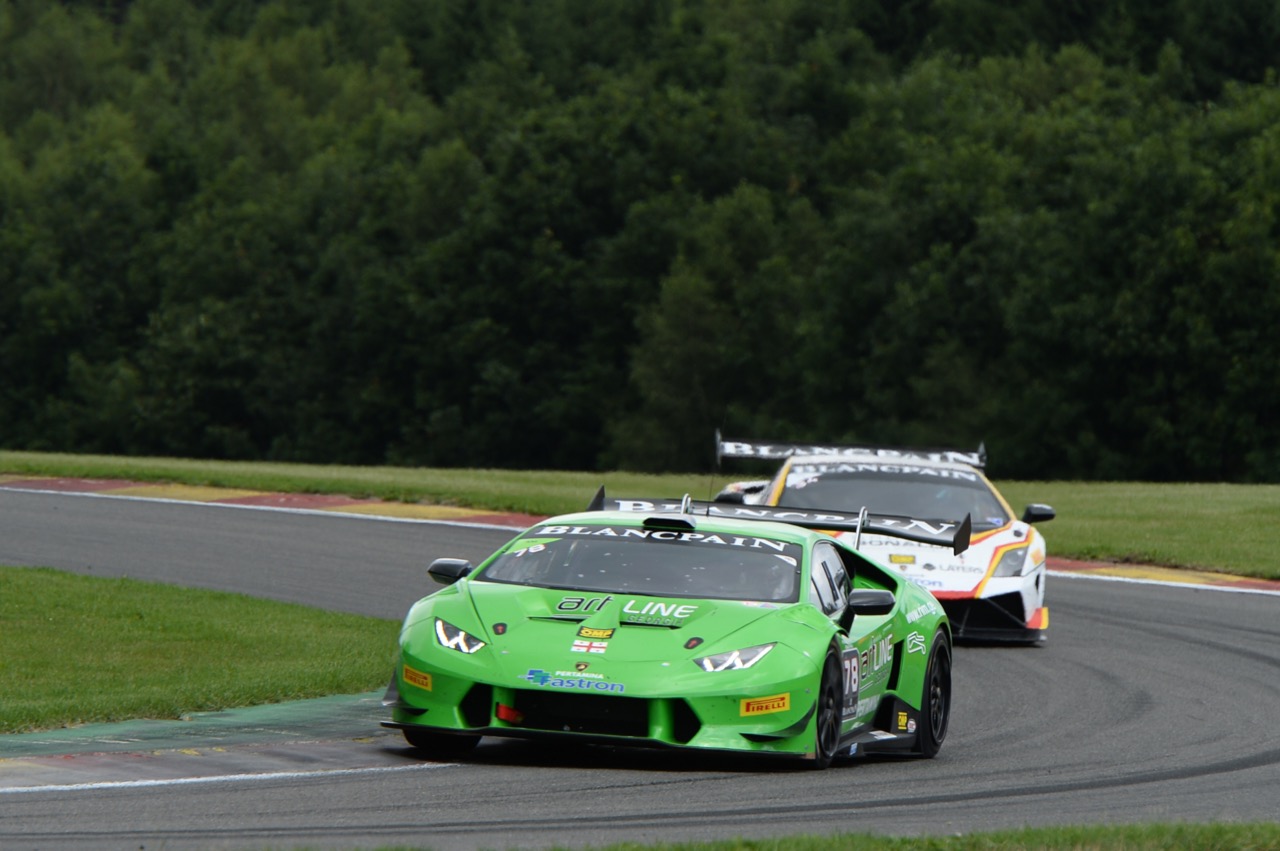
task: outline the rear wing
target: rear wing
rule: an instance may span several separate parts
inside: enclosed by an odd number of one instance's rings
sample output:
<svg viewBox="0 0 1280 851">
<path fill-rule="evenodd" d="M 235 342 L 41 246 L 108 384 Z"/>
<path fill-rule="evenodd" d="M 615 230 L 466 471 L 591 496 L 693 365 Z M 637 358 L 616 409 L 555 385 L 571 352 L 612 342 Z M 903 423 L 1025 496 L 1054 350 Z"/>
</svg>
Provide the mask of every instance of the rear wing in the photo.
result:
<svg viewBox="0 0 1280 851">
<path fill-rule="evenodd" d="M 588 507 L 588 511 L 610 510 L 696 517 L 703 516 L 732 519 L 780 522 L 809 529 L 856 533 L 858 546 L 863 533 L 888 536 L 926 544 L 950 547 L 957 556 L 968 548 L 972 529 L 971 518 L 967 515 L 962 521 L 914 518 L 902 516 L 870 513 L 865 507 L 858 513 L 708 502 L 685 497 L 678 500 L 609 498 L 601 487 Z"/>
<path fill-rule="evenodd" d="M 857 446 L 822 444 L 800 444 L 751 440 L 724 440 L 717 429 L 716 433 L 717 467 L 724 458 L 747 458 L 777 460 L 799 455 L 829 456 L 835 458 L 858 456 L 869 456 L 884 458 L 932 460 L 966 463 L 978 468 L 985 467 L 987 458 L 985 444 L 981 444 L 976 451 L 941 448 L 918 448 L 875 446 Z"/>
</svg>

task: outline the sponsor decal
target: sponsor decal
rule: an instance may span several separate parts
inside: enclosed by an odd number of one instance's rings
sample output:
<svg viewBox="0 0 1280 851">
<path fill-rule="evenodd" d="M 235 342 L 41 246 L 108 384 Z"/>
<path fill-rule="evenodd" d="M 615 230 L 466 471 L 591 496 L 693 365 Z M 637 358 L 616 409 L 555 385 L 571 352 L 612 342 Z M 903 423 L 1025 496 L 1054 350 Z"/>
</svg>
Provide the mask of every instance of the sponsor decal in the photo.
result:
<svg viewBox="0 0 1280 851">
<path fill-rule="evenodd" d="M 878 674 L 892 662 L 893 654 L 892 634 L 888 634 L 873 642 L 868 649 L 861 651 L 861 666 L 863 674 Z"/>
<path fill-rule="evenodd" d="M 603 675 L 596 673 L 584 673 L 588 663 L 578 663 L 575 667 L 575 671 L 556 671 L 554 675 L 559 678 L 568 678 L 579 677 L 588 679 L 599 680 L 606 679 Z"/>
<path fill-rule="evenodd" d="M 907 712 L 903 711 L 897 712 L 896 729 L 900 731 L 907 731 L 909 717 Z"/>
<path fill-rule="evenodd" d="M 655 601 L 643 602 L 633 599 L 623 605 L 621 621 L 627 623 L 668 626 L 679 626 L 700 608 L 692 604 L 666 603 Z"/>
<path fill-rule="evenodd" d="M 795 474 L 804 474 L 814 478 L 830 474 L 863 474 L 897 476 L 913 476 L 922 478 L 956 480 L 974 483 L 980 482 L 977 472 L 952 469 L 927 467 L 909 464 L 860 463 L 850 462 L 822 462 L 824 463 L 794 464 L 791 471 Z"/>
<path fill-rule="evenodd" d="M 625 685 L 621 683 L 613 683 L 596 680 L 577 675 L 561 676 L 570 672 L 549 672 L 538 669 L 531 669 L 521 678 L 535 687 L 585 691 L 620 693 L 625 692 Z"/>
<path fill-rule="evenodd" d="M 878 696 L 861 699 L 857 704 L 855 712 L 855 717 L 864 717 L 869 714 L 874 712 L 878 708 L 881 698 Z"/>
<path fill-rule="evenodd" d="M 930 601 L 919 606 L 907 613 L 906 617 L 907 623 L 913 623 L 918 620 L 929 615 L 935 611 L 934 604 Z"/>
<path fill-rule="evenodd" d="M 945 583 L 939 580 L 928 579 L 914 576 L 909 576 L 908 578 L 917 585 L 926 588 L 941 588 L 945 586 Z"/>
<path fill-rule="evenodd" d="M 594 597 L 590 598 L 577 596 L 565 597 L 556 605 L 556 610 L 563 612 L 595 612 L 601 610 L 614 599 L 612 595 L 607 595 L 603 597 Z"/>
<path fill-rule="evenodd" d="M 932 571 L 937 570 L 946 573 L 980 574 L 985 572 L 984 568 L 976 566 L 971 566 L 959 563 L 945 563 L 937 564 L 930 562 L 923 565 L 925 570 Z"/>
<path fill-rule="evenodd" d="M 583 626 L 578 629 L 577 635 L 582 638 L 589 639 L 599 639 L 606 640 L 612 638 L 615 630 L 612 628 L 596 628 Z"/>
<path fill-rule="evenodd" d="M 403 666 L 403 677 L 404 681 L 419 688 L 429 691 L 433 690 L 433 684 L 431 674 L 414 669 L 407 665 Z"/>
<path fill-rule="evenodd" d="M 924 636 L 918 632 L 912 631 L 907 638 L 907 652 L 924 654 L 926 651 L 926 642 Z"/>
<path fill-rule="evenodd" d="M 645 602 L 632 598 L 623 605 L 621 620 L 626 623 L 669 626 L 679 626 L 700 608 L 692 604 L 651 601 Z M 601 597 L 588 597 L 572 596 L 562 598 L 556 606 L 556 611 L 590 613 L 600 611 L 616 599 L 612 594 Z M 584 635 L 585 627 L 579 629 L 579 635 Z"/>
<path fill-rule="evenodd" d="M 607 650 L 608 642 L 598 642 L 578 639 L 574 641 L 571 650 L 575 652 L 594 653 L 604 654 Z"/>
<path fill-rule="evenodd" d="M 882 682 L 887 678 L 893 658 L 893 638 L 892 633 L 873 639 L 868 647 L 856 649 L 854 652 L 858 654 L 859 675 L 859 687 L 864 691 Z"/>
<path fill-rule="evenodd" d="M 538 529 L 539 533 L 560 536 L 629 538 L 711 545 L 726 547 L 738 547 L 754 549 L 766 549 L 781 552 L 796 546 L 783 541 L 747 536 L 726 535 L 670 530 L 656 530 L 627 527 L 549 526 Z M 639 511 L 652 510 L 654 505 L 640 501 L 630 501 L 623 510 Z"/>
<path fill-rule="evenodd" d="M 916 560 L 915 555 L 911 554 L 903 554 L 895 553 L 889 555 L 889 562 L 892 564 L 905 565 L 910 564 L 914 564 Z"/>
<path fill-rule="evenodd" d="M 762 698 L 746 699 L 741 700 L 740 716 L 748 717 L 787 711 L 791 708 L 791 696 L 789 692 Z"/>
</svg>

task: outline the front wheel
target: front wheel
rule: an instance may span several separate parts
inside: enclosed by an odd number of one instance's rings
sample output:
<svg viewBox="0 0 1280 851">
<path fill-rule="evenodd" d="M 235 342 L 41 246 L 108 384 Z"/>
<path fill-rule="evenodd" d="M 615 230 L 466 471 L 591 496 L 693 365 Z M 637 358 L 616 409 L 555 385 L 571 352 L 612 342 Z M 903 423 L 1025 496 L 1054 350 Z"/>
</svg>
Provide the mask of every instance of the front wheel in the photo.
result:
<svg viewBox="0 0 1280 851">
<path fill-rule="evenodd" d="M 481 737 L 472 735 L 458 735 L 446 733 L 440 733 L 419 728 L 403 728 L 402 732 L 406 741 L 413 747 L 421 751 L 430 759 L 450 760 L 465 757 L 473 750 Z"/>
<path fill-rule="evenodd" d="M 951 703 L 951 651 L 944 632 L 939 631 L 935 636 L 927 667 L 922 693 L 921 712 L 921 722 L 915 754 L 925 758 L 932 758 L 938 753 L 946 736 L 949 723 Z"/>
<path fill-rule="evenodd" d="M 843 702 L 842 692 L 841 667 L 835 656 L 828 654 L 820 681 L 815 716 L 815 747 L 814 758 L 808 766 L 814 769 L 826 769 L 832 764 L 839 746 L 841 726 L 841 714 Z"/>
</svg>

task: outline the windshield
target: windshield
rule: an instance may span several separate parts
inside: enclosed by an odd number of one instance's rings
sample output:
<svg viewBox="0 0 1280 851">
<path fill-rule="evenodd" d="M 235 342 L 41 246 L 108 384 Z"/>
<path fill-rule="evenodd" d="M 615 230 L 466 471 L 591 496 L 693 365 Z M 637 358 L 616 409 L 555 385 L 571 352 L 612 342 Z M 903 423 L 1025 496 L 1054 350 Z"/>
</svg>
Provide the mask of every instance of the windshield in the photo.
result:
<svg viewBox="0 0 1280 851">
<path fill-rule="evenodd" d="M 789 475 L 778 504 L 789 507 L 856 511 L 865 506 L 871 513 L 900 515 L 923 519 L 962 519 L 966 514 L 971 516 L 974 528 L 995 528 L 1008 523 L 1010 519 L 1000 502 L 978 474 L 896 464 L 796 465 Z M 815 466 L 842 467 L 850 469 L 815 469 Z"/>
<path fill-rule="evenodd" d="M 545 526 L 532 530 L 478 574 L 480 580 L 552 588 L 669 597 L 775 602 L 797 601 L 802 548 L 794 543 L 752 536 L 606 526 Z"/>
</svg>

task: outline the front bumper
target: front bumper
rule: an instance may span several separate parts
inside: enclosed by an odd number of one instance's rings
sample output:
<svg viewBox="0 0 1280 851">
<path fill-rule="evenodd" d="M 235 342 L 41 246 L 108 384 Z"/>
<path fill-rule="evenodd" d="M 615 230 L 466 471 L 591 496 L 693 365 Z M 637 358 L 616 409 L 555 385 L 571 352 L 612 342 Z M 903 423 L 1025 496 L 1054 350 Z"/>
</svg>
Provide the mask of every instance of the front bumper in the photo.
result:
<svg viewBox="0 0 1280 851">
<path fill-rule="evenodd" d="M 1039 643 L 1045 640 L 1049 620 L 1047 607 L 1040 607 L 1027 611 L 1022 593 L 1015 592 L 986 598 L 940 599 L 941 603 L 951 622 L 954 638 L 958 641 L 1028 643 Z"/>
<path fill-rule="evenodd" d="M 382 726 L 395 729 L 418 728 L 440 732 L 513 738 L 572 738 L 582 741 L 644 747 L 672 747 L 802 756 L 811 752 L 814 744 L 812 725 L 815 708 L 814 684 L 808 677 L 773 685 L 765 693 L 742 695 L 635 696 L 535 688 L 516 688 L 475 681 L 455 680 L 445 674 L 433 673 L 431 692 L 406 684 L 397 673 L 382 700 L 393 716 Z"/>
</svg>

